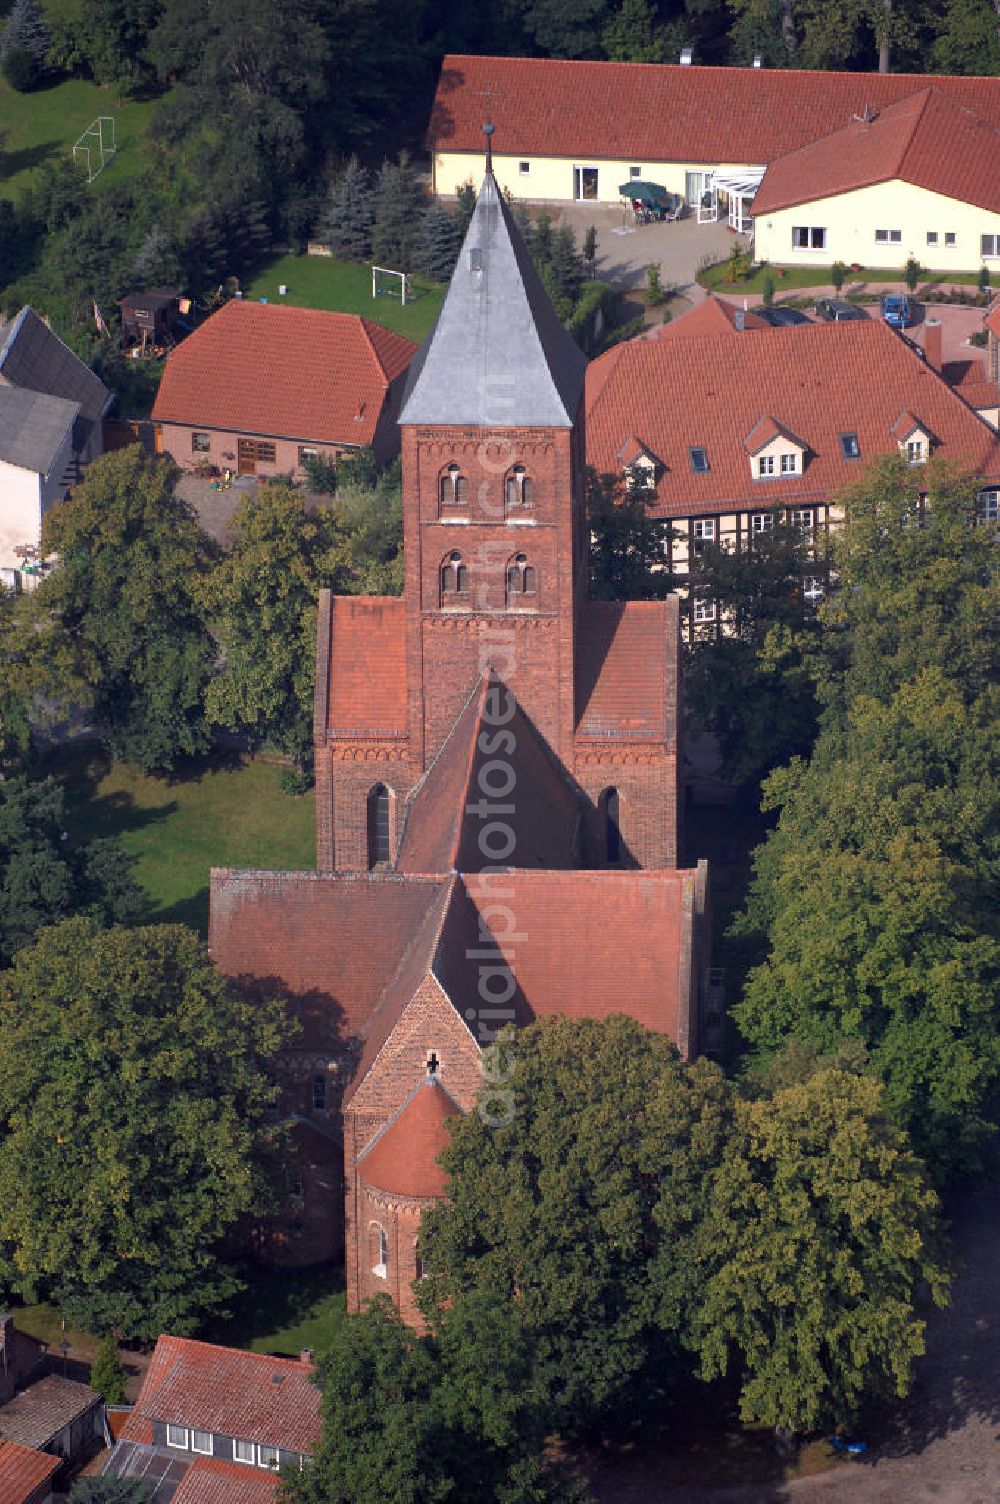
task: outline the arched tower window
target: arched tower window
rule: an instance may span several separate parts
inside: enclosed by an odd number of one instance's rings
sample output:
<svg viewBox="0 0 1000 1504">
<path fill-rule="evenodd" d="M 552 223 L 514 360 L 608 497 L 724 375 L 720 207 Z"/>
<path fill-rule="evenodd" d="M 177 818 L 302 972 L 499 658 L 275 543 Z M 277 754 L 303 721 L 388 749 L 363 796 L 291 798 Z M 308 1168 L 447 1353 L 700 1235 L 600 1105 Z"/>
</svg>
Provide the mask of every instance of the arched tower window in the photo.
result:
<svg viewBox="0 0 1000 1504">
<path fill-rule="evenodd" d="M 532 508 L 534 504 L 534 484 L 524 465 L 518 463 L 508 473 L 505 480 L 505 498 L 507 513 L 518 513 Z"/>
<path fill-rule="evenodd" d="M 518 553 L 508 564 L 506 574 L 506 591 L 508 605 L 534 605 L 537 598 L 537 572 L 534 566 L 529 563 L 526 554 Z"/>
<path fill-rule="evenodd" d="M 620 820 L 620 803 L 618 789 L 611 787 L 604 790 L 599 799 L 599 809 L 605 860 L 608 864 L 616 864 L 621 861 L 622 847 Z"/>
<path fill-rule="evenodd" d="M 370 1256 L 373 1260 L 372 1271 L 379 1278 L 386 1279 L 388 1274 L 388 1255 L 389 1251 L 388 1240 L 385 1230 L 379 1223 L 374 1222 L 369 1225 L 369 1238 Z"/>
<path fill-rule="evenodd" d="M 440 569 L 440 594 L 442 603 L 456 603 L 456 597 L 467 596 L 469 589 L 469 575 L 468 566 L 464 563 L 460 552 L 452 551 L 442 562 Z"/>
<path fill-rule="evenodd" d="M 370 790 L 367 800 L 367 829 L 368 863 L 369 869 L 389 864 L 391 859 L 390 846 L 390 794 L 388 788 L 380 782 Z"/>
<path fill-rule="evenodd" d="M 439 497 L 441 509 L 447 509 L 468 506 L 468 479 L 461 472 L 459 466 L 453 462 L 441 473 L 439 481 Z"/>
</svg>

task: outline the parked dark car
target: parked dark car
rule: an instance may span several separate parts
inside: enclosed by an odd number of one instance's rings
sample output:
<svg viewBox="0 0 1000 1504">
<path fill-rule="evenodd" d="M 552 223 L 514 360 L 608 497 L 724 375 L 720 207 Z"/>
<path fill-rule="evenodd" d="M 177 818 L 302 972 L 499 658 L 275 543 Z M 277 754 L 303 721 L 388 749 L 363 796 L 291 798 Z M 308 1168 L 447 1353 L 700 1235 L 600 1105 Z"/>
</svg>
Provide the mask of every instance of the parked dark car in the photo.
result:
<svg viewBox="0 0 1000 1504">
<path fill-rule="evenodd" d="M 814 310 L 818 317 L 826 321 L 837 321 L 868 320 L 868 315 L 864 309 L 857 305 L 838 298 L 821 298 L 816 300 Z"/>
<path fill-rule="evenodd" d="M 912 301 L 905 293 L 888 293 L 883 295 L 881 302 L 881 308 L 882 316 L 886 323 L 898 330 L 902 330 L 917 322 L 916 310 Z"/>
<path fill-rule="evenodd" d="M 808 324 L 812 322 L 805 313 L 800 310 L 783 306 L 775 306 L 770 308 L 760 307 L 756 308 L 752 311 L 764 321 L 774 327 L 786 327 L 796 325 Z"/>
</svg>

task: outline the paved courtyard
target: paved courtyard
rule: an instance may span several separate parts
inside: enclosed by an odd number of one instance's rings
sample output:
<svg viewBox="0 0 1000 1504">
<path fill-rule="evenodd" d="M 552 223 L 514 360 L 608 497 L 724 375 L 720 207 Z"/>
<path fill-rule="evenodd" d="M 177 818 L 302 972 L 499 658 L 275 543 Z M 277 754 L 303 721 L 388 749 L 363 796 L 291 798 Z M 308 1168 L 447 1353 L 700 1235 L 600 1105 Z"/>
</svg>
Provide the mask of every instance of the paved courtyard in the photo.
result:
<svg viewBox="0 0 1000 1504">
<path fill-rule="evenodd" d="M 579 244 L 591 223 L 596 226 L 598 233 L 596 268 L 599 278 L 627 288 L 645 286 L 647 264 L 660 263 L 663 285 L 670 284 L 684 291 L 692 288 L 699 264 L 708 256 L 714 261 L 724 259 L 730 251 L 735 236 L 724 223 L 699 225 L 692 211 L 677 223 L 661 223 L 638 226 L 618 207 L 574 205 L 552 206 L 551 213 L 561 215 L 573 228 Z"/>
</svg>

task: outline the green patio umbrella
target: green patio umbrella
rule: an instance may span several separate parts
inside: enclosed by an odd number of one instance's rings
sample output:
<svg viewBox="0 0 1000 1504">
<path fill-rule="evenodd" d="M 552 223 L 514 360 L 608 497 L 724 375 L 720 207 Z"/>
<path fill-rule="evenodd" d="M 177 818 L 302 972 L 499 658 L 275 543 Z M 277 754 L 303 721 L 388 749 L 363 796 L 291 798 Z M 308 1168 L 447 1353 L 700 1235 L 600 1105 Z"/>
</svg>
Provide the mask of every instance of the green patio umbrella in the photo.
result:
<svg viewBox="0 0 1000 1504">
<path fill-rule="evenodd" d="M 619 191 L 622 196 L 645 203 L 661 203 L 666 201 L 670 195 L 664 187 L 640 180 L 631 180 L 620 186 Z"/>
</svg>

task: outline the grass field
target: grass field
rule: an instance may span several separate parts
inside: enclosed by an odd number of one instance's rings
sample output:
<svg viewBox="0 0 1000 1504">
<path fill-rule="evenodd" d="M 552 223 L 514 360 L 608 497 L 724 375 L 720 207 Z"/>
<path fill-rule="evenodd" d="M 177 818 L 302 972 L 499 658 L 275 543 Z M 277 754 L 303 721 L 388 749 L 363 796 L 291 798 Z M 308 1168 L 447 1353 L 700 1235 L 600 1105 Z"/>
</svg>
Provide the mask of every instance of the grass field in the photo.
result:
<svg viewBox="0 0 1000 1504">
<path fill-rule="evenodd" d="M 119 102 L 116 92 L 87 81 L 72 79 L 23 95 L 12 90 L 6 82 L 0 80 L 0 193 L 18 202 L 41 165 L 59 159 L 72 160 L 72 146 L 98 115 L 112 115 L 115 125 L 117 152 L 93 187 L 122 180 L 141 171 L 141 143 L 157 100 Z"/>
<path fill-rule="evenodd" d="M 444 287 L 417 282 L 418 296 L 404 308 L 399 299 L 386 296 L 371 298 L 371 267 L 347 263 L 324 257 L 286 256 L 270 264 L 245 290 L 245 297 L 255 299 L 265 297 L 274 302 L 286 302 L 297 306 L 359 314 L 418 341 L 429 332 L 443 301 Z M 288 293 L 283 299 L 277 290 L 281 284 L 287 285 Z"/>
<path fill-rule="evenodd" d="M 110 760 L 96 749 L 64 755 L 52 769 L 66 775 L 68 790 L 68 824 L 72 840 L 116 835 L 136 860 L 136 876 L 150 898 L 149 922 L 180 922 L 207 933 L 209 867 L 232 866 L 302 869 L 315 866 L 314 795 L 288 796 L 279 787 L 280 768 L 262 761 L 198 762 L 170 779 L 148 776 Z"/>
<path fill-rule="evenodd" d="M 273 1271 L 245 1265 L 239 1272 L 247 1282 L 247 1288 L 232 1304 L 229 1320 L 214 1323 L 204 1335 L 206 1339 L 259 1352 L 295 1357 L 306 1347 L 320 1355 L 329 1347 L 333 1334 L 345 1317 L 345 1301 L 342 1269 L 328 1266 L 298 1271 Z"/>
</svg>

